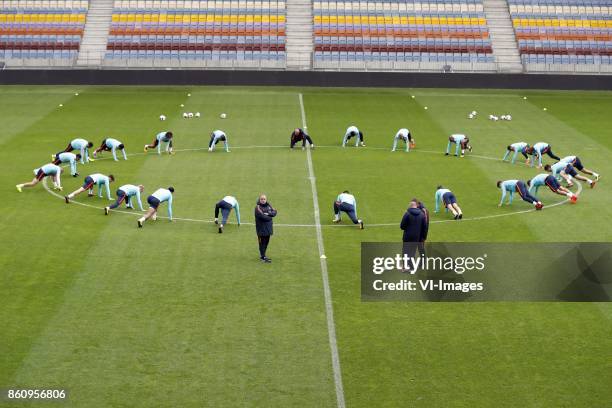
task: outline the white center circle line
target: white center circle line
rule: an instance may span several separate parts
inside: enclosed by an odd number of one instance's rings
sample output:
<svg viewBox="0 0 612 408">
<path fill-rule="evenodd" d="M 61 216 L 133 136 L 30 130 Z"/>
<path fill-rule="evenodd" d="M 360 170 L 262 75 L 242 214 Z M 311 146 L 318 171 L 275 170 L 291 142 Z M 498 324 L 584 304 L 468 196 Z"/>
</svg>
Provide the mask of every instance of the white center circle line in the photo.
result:
<svg viewBox="0 0 612 408">
<path fill-rule="evenodd" d="M 536 211 L 533 207 L 529 209 L 521 210 L 508 213 L 498 214 L 467 218 L 463 218 L 462 221 L 476 221 L 528 213 Z M 280 227 L 307 228 L 315 228 L 317 224 L 307 224 L 275 223 L 274 225 Z M 266 146 L 251 145 L 247 146 L 236 146 L 231 149 L 257 149 L 280 148 L 288 148 L 288 146 Z M 174 220 L 189 222 L 194 222 L 211 224 L 215 221 L 193 218 L 173 217 Z M 81 206 L 96 209 L 101 211 L 105 208 L 74 200 L 70 200 L 72 204 L 76 204 Z M 45 177 L 42 183 L 45 190 L 52 195 L 63 200 L 65 198 L 48 187 Z M 132 211 L 114 209 L 110 211 L 114 212 L 137 216 L 141 216 L 141 212 L 136 210 Z M 367 224 L 368 228 L 375 227 L 380 227 L 399 226 L 399 222 L 389 223 Z M 175 149 L 174 152 L 187 152 L 208 150 L 208 147 L 201 147 L 197 148 Z M 332 227 L 336 228 L 349 227 L 354 227 L 354 225 L 330 224 L 321 224 L 321 227 L 327 228 Z M 569 202 L 569 198 L 546 206 L 542 209 L 547 209 L 559 206 Z M 457 221 L 453 219 L 447 219 L 445 220 L 436 220 L 430 221 L 430 224 L 437 224 Z M 471 157 L 480 158 L 488 160 L 501 161 L 501 159 L 484 156 L 470 155 Z M 412 152 L 418 152 L 432 154 L 444 154 L 440 152 L 427 150 L 412 150 Z M 127 156 L 146 156 L 144 152 L 127 154 Z M 582 191 L 582 185 L 578 182 L 576 195 L 580 195 Z M 316 148 L 342 148 L 342 146 L 329 146 L 323 145 Z M 390 150 L 382 147 L 368 147 L 365 149 L 384 150 Z M 253 226 L 256 224 L 249 222 L 242 222 L 241 225 L 246 225 Z M 110 159 L 110 157 L 95 159 L 97 160 L 105 160 Z M 158 218 L 164 219 L 168 219 L 168 217 L 158 216 Z M 67 167 L 66 164 L 61 167 Z"/>
</svg>

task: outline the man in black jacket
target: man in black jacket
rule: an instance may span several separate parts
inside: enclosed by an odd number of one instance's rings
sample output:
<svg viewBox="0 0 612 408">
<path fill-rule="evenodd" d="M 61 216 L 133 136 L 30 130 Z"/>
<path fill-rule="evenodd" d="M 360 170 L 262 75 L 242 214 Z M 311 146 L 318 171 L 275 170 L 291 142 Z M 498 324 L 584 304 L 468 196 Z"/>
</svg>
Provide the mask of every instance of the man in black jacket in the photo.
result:
<svg viewBox="0 0 612 408">
<path fill-rule="evenodd" d="M 427 237 L 428 229 L 428 220 L 425 211 L 419 207 L 419 202 L 417 199 L 413 199 L 410 203 L 410 205 L 403 217 L 400 226 L 403 231 L 403 253 L 408 255 L 412 260 L 416 254 L 416 250 L 421 248 Z M 411 267 L 404 272 L 409 272 L 413 267 L 413 262 L 411 261 Z M 424 251 L 420 250 L 422 255 Z"/>
<path fill-rule="evenodd" d="M 311 138 L 304 130 L 300 128 L 297 128 L 292 132 L 290 142 L 290 148 L 293 149 L 296 144 L 301 141 L 302 141 L 302 150 L 304 150 L 306 146 L 306 142 L 308 142 L 311 148 L 315 147 L 313 142 Z"/>
<path fill-rule="evenodd" d="M 258 237 L 260 256 L 261 261 L 267 263 L 271 263 L 271 259 L 266 256 L 266 252 L 270 239 L 273 234 L 273 218 L 278 212 L 268 203 L 266 195 L 261 194 L 259 198 L 255 210 L 256 232 Z"/>
</svg>

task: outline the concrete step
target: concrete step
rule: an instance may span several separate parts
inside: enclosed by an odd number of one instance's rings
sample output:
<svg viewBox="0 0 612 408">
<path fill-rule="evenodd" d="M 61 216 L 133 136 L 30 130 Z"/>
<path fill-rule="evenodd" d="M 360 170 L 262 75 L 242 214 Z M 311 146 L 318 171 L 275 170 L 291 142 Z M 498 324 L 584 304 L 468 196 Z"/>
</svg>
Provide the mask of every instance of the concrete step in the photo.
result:
<svg viewBox="0 0 612 408">
<path fill-rule="evenodd" d="M 500 72 L 522 72 L 523 68 L 517 46 L 516 39 L 507 3 L 501 0 L 483 0 L 483 8 L 489 31 L 492 44 L 493 53 Z"/>
<path fill-rule="evenodd" d="M 84 32 L 77 61 L 77 65 L 86 66 L 93 66 L 100 65 L 105 54 L 108 38 L 108 33 L 110 27 L 114 0 L 90 0 L 89 5 Z"/>
<path fill-rule="evenodd" d="M 303 70 L 312 68 L 312 55 L 314 47 L 313 34 L 313 23 L 312 2 L 305 0 L 286 0 L 286 13 L 287 17 L 286 22 L 286 64 L 288 69 L 297 70 Z"/>
</svg>

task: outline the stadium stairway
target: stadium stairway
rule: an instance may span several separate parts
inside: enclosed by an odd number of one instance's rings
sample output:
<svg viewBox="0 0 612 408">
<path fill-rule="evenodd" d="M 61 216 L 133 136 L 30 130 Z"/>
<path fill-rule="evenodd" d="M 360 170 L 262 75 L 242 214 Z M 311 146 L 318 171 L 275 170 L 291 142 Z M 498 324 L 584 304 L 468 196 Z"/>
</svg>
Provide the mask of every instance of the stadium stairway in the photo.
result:
<svg viewBox="0 0 612 408">
<path fill-rule="evenodd" d="M 95 66 L 100 66 L 104 58 L 106 50 L 109 30 L 111 22 L 114 0 L 90 0 L 88 12 L 82 41 L 79 54 L 76 65 L 84 67 Z"/>
<path fill-rule="evenodd" d="M 507 73 L 518 73 L 523 72 L 523 67 L 518 49 L 508 5 L 505 0 L 483 0 L 484 11 L 488 25 L 492 45 L 492 49 L 498 66 L 498 72 Z"/>
<path fill-rule="evenodd" d="M 286 0 L 286 7 L 287 18 L 286 31 L 286 59 L 287 69 L 292 70 L 308 70 L 312 68 L 313 42 L 313 4 L 312 0 Z"/>
</svg>

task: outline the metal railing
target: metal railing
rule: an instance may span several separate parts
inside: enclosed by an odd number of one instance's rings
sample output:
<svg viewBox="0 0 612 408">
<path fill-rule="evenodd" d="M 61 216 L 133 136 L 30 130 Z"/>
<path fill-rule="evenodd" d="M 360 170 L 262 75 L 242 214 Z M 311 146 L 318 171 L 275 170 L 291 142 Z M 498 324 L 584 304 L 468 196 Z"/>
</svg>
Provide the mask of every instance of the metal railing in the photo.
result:
<svg viewBox="0 0 612 408">
<path fill-rule="evenodd" d="M 463 72 L 479 73 L 486 72 L 505 72 L 502 66 L 496 62 L 429 62 L 415 61 L 411 62 L 397 61 L 348 61 L 344 60 L 326 61 L 314 58 L 314 54 L 308 58 L 287 56 L 283 59 L 276 60 L 272 59 L 208 59 L 193 55 L 163 56 L 136 58 L 107 58 L 105 53 L 84 51 L 75 56 L 68 58 L 5 58 L 0 65 L 0 69 L 138 69 L 217 69 L 240 70 L 304 70 L 327 71 L 438 72 L 442 73 Z M 567 64 L 523 63 L 523 73 L 576 74 L 599 74 L 608 75 L 612 74 L 612 64 Z"/>
<path fill-rule="evenodd" d="M 461 72 L 499 72 L 499 67 L 498 63 L 492 62 L 482 63 L 474 62 L 429 62 L 415 61 L 411 62 L 399 61 L 327 61 L 315 60 L 312 67 L 316 70 L 343 71 L 366 71 L 417 72 L 440 72 L 444 73 Z"/>
<path fill-rule="evenodd" d="M 547 73 L 570 74 L 593 74 L 612 75 L 612 64 L 558 64 L 536 63 L 523 63 L 524 69 L 526 73 Z"/>
</svg>

